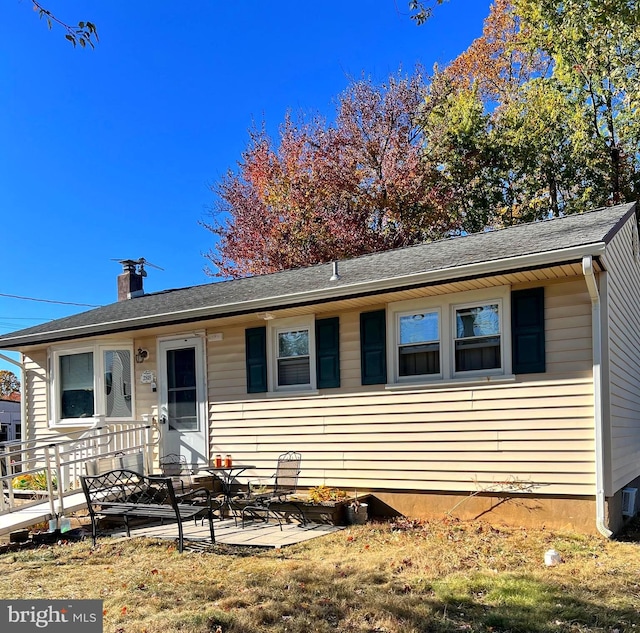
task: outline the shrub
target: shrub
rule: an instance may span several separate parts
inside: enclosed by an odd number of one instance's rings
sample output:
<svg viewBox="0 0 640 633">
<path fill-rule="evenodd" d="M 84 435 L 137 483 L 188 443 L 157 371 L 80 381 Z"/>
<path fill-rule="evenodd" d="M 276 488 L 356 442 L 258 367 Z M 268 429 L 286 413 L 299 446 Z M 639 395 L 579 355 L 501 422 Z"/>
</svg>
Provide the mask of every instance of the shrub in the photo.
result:
<svg viewBox="0 0 640 633">
<path fill-rule="evenodd" d="M 48 490 L 47 475 L 45 471 L 38 471 L 40 472 L 19 475 L 13 478 L 12 483 L 12 488 L 19 490 Z M 57 482 L 54 476 L 53 483 L 53 489 L 57 489 Z"/>
<path fill-rule="evenodd" d="M 348 496 L 346 492 L 337 488 L 333 488 L 323 485 L 319 485 L 308 490 L 308 500 L 312 503 L 319 503 L 331 501 L 338 501 L 344 499 Z"/>
</svg>

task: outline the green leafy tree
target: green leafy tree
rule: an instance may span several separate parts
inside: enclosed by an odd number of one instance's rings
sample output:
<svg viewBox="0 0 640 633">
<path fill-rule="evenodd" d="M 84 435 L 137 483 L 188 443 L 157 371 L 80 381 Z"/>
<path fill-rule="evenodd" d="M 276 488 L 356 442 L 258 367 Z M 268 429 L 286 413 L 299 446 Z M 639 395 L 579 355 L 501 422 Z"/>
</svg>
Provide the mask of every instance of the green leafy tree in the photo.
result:
<svg viewBox="0 0 640 633">
<path fill-rule="evenodd" d="M 430 84 L 421 120 L 424 132 L 426 158 L 434 164 L 438 174 L 439 185 L 446 193 L 448 215 L 458 218 L 461 229 L 467 232 L 479 231 L 492 223 L 495 210 L 502 202 L 500 175 L 500 153 L 492 143 L 490 116 L 485 110 L 477 84 L 463 88 L 449 75 L 437 73 Z"/>
<path fill-rule="evenodd" d="M 530 34 L 523 44 L 544 50 L 554 61 L 553 76 L 566 93 L 568 101 L 580 107 L 589 125 L 592 144 L 597 146 L 599 156 L 604 152 L 608 156 L 607 185 L 609 200 L 614 203 L 637 197 L 639 184 L 640 98 L 640 3 L 636 0 L 567 0 L 560 2 L 545 0 L 514 0 L 517 13 L 528 26 Z"/>
<path fill-rule="evenodd" d="M 584 108 L 568 99 L 561 87 L 551 78 L 537 78 L 529 81 L 520 88 L 517 96 L 496 113 L 493 130 L 494 146 L 501 147 L 503 171 L 509 186 L 505 193 L 505 204 L 502 210 L 502 225 L 582 211 L 607 204 L 609 197 L 606 175 L 607 167 L 606 155 L 590 136 Z"/>
<path fill-rule="evenodd" d="M 639 47 L 633 47 L 633 21 L 620 30 L 628 36 L 610 34 L 620 19 L 614 14 L 606 14 L 606 29 L 597 21 L 604 16 L 587 2 L 561 3 L 572 10 L 572 19 L 580 23 L 580 29 L 573 31 L 552 10 L 558 3 L 495 1 L 487 18 L 482 37 L 439 73 L 438 84 L 447 86 L 447 91 L 431 89 L 423 122 L 428 152 L 438 157 L 442 172 L 463 208 L 466 230 L 477 230 L 484 225 L 504 225 L 584 210 L 637 197 L 638 185 L 638 116 L 635 102 Z M 582 51 L 582 34 L 601 31 L 602 45 L 593 44 L 591 56 Z M 594 72 L 585 73 L 580 55 L 598 59 L 591 64 L 599 71 L 597 83 L 593 80 Z M 606 63 L 603 48 L 616 40 Z M 577 39 L 578 45 L 558 44 L 562 38 Z"/>
</svg>

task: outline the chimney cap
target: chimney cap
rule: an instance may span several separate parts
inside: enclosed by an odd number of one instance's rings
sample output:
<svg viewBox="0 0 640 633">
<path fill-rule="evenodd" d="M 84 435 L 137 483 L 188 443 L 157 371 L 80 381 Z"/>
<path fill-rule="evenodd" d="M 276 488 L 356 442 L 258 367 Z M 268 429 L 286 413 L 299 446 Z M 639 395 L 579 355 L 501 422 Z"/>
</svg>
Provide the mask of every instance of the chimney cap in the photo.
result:
<svg viewBox="0 0 640 633">
<path fill-rule="evenodd" d="M 143 278 L 148 275 L 144 268 L 145 265 L 164 270 L 160 267 L 150 263 L 142 257 L 136 260 L 132 259 L 113 259 L 119 262 L 123 267 L 123 271 L 118 277 L 118 301 L 122 301 L 144 295 L 143 282 Z"/>
<path fill-rule="evenodd" d="M 147 261 L 144 257 L 141 257 L 136 260 L 135 259 L 113 258 L 112 261 L 118 261 L 123 267 L 123 272 L 133 272 L 146 278 L 147 274 L 144 268 L 145 266 L 149 266 L 159 270 L 164 271 L 164 269 Z"/>
</svg>

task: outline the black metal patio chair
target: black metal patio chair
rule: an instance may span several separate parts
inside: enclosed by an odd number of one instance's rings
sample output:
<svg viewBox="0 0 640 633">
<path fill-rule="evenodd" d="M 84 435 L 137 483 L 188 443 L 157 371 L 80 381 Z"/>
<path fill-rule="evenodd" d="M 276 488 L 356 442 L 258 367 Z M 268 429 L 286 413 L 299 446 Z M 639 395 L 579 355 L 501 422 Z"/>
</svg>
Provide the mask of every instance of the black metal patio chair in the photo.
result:
<svg viewBox="0 0 640 633">
<path fill-rule="evenodd" d="M 193 489 L 192 473 L 191 469 L 188 465 L 184 456 L 173 453 L 169 453 L 160 458 L 159 463 L 162 474 L 166 477 L 170 477 L 174 487 L 179 494 L 184 494 Z"/>
<path fill-rule="evenodd" d="M 258 482 L 249 482 L 249 492 L 247 498 L 247 503 L 242 509 L 241 515 L 243 528 L 248 515 L 250 519 L 261 519 L 268 523 L 270 514 L 277 520 L 282 531 L 282 520 L 280 514 L 272 510 L 271 505 L 277 503 L 287 503 L 292 505 L 300 516 L 301 524 L 305 524 L 304 512 L 290 497 L 296 493 L 301 466 L 301 453 L 290 451 L 279 456 L 277 461 L 276 472 L 272 477 L 273 481 L 271 485 Z"/>
</svg>

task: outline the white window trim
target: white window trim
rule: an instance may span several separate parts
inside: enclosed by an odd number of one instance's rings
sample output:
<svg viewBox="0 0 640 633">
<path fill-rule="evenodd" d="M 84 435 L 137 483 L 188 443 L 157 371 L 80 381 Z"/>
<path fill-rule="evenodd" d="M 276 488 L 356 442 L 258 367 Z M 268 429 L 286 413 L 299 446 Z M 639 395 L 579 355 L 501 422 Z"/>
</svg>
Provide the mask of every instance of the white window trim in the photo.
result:
<svg viewBox="0 0 640 633">
<path fill-rule="evenodd" d="M 482 376 L 501 376 L 505 374 L 505 345 L 504 347 L 505 335 L 504 302 L 502 297 L 496 298 L 482 299 L 474 301 L 467 301 L 460 303 L 451 304 L 450 309 L 451 328 L 450 333 L 451 363 L 452 378 Z M 500 367 L 495 369 L 477 370 L 457 371 L 455 368 L 455 342 L 457 338 L 457 332 L 456 311 L 463 308 L 477 307 L 489 304 L 497 304 L 499 313 L 500 327 L 498 334 L 500 338 Z"/>
<path fill-rule="evenodd" d="M 105 420 L 109 422 L 129 422 L 135 420 L 135 359 L 133 342 L 113 341 L 115 342 L 90 344 L 79 346 L 63 346 L 50 349 L 49 354 L 50 382 L 50 419 L 49 424 L 50 428 L 92 426 L 96 420 Z M 58 375 L 59 359 L 62 356 L 85 353 L 92 352 L 94 361 L 94 377 L 93 381 L 94 397 L 94 416 L 87 418 L 61 418 Z M 129 350 L 131 361 L 131 401 L 132 415 L 127 417 L 106 417 L 106 404 L 104 374 L 104 351 Z"/>
<path fill-rule="evenodd" d="M 316 369 L 315 319 L 313 315 L 307 317 L 295 317 L 273 320 L 268 322 L 267 331 L 267 348 L 268 378 L 267 382 L 269 393 L 311 393 L 317 390 Z M 306 384 L 282 386 L 277 385 L 278 367 L 278 333 L 282 331 L 291 331 L 297 329 L 307 329 L 309 333 L 309 348 L 310 382 Z"/>
<path fill-rule="evenodd" d="M 388 365 L 394 367 L 395 382 L 399 384 L 410 384 L 439 381 L 443 380 L 443 351 L 446 351 L 446 346 L 443 350 L 442 325 L 443 314 L 440 304 L 435 306 L 423 307 L 400 311 L 394 311 L 394 331 L 393 335 L 396 339 L 391 352 L 394 357 L 394 365 Z M 410 376 L 400 376 L 399 367 L 400 327 L 400 317 L 418 313 L 419 312 L 434 312 L 438 314 L 439 348 L 439 361 L 440 369 L 439 373 Z"/>
<path fill-rule="evenodd" d="M 459 382 L 484 382 L 490 377 L 503 377 L 508 379 L 511 375 L 512 369 L 511 338 L 510 285 L 492 288 L 404 301 L 387 304 L 387 362 L 390 372 L 391 381 L 387 388 L 410 387 L 425 385 L 431 386 L 455 384 Z M 455 346 L 454 342 L 456 329 L 455 310 L 461 307 L 497 302 L 500 311 L 501 369 L 455 372 Z M 399 337 L 399 316 L 422 311 L 434 311 L 440 309 L 440 374 L 405 377 L 399 377 L 398 355 Z"/>
</svg>

